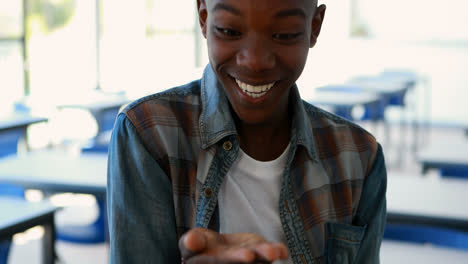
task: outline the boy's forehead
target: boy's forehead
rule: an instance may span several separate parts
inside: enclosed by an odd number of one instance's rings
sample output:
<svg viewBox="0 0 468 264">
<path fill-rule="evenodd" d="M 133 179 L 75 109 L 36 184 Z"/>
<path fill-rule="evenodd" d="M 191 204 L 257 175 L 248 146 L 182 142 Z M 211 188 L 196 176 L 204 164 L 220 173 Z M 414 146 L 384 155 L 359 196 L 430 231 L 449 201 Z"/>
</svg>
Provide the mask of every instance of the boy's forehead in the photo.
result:
<svg viewBox="0 0 468 264">
<path fill-rule="evenodd" d="M 302 7 L 306 11 L 310 11 L 315 12 L 315 8 L 318 0 L 278 0 L 241 0 L 200 0 L 205 2 L 207 5 L 212 7 L 218 3 L 225 4 L 234 3 L 237 5 L 252 6 L 256 6 L 257 4 L 266 3 L 269 7 L 274 8 L 275 6 L 280 7 Z"/>
<path fill-rule="evenodd" d="M 302 2 L 307 3 L 305 4 L 309 3 L 315 5 L 317 5 L 318 0 L 304 0 L 300 2 Z M 223 2 L 223 0 L 203 0 L 201 1 L 210 2 Z M 288 3 L 292 2 L 296 2 L 298 1 L 287 0 L 283 0 L 283 2 Z M 248 0 L 249 2 L 264 1 L 265 1 L 265 0 Z M 266 0 L 267 2 L 268 1 L 270 0 Z"/>
</svg>

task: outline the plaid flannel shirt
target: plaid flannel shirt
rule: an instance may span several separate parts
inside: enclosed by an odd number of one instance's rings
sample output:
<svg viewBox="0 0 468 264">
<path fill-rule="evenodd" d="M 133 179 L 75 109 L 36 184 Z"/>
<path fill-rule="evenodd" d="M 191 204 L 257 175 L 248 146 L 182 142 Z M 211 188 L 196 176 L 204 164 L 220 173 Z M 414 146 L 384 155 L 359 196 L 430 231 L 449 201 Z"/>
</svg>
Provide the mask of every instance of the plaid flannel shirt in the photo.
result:
<svg viewBox="0 0 468 264">
<path fill-rule="evenodd" d="M 192 227 L 206 227 L 218 230 L 217 194 L 224 177 L 237 156 L 240 145 L 227 97 L 209 64 L 201 79 L 183 86 L 145 97 L 130 104 L 119 115 L 115 124 L 110 146 L 108 170 L 108 204 L 110 236 L 110 263 L 180 263 L 180 254 L 177 243 L 182 234 Z M 297 87 L 293 87 L 291 92 L 293 107 L 290 146 L 280 194 L 280 217 L 286 237 L 288 247 L 294 263 L 378 263 L 380 246 L 385 224 L 386 210 L 386 171 L 381 148 L 372 135 L 353 123 L 311 105 L 301 100 Z"/>
</svg>

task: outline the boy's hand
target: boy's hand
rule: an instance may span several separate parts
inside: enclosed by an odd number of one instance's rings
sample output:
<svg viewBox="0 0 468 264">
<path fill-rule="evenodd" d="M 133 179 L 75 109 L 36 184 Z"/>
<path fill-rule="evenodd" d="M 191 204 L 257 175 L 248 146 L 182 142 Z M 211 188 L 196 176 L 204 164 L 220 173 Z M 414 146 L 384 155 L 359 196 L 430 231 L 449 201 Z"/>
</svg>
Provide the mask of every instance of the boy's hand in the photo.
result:
<svg viewBox="0 0 468 264">
<path fill-rule="evenodd" d="M 285 245 L 281 243 L 271 243 L 266 241 L 261 237 L 255 234 L 251 233 L 220 234 L 211 230 L 203 228 L 195 228 L 183 235 L 179 241 L 179 247 L 186 264 L 222 264 L 245 263 L 270 263 L 276 260 L 285 259 L 288 255 L 287 249 Z"/>
</svg>

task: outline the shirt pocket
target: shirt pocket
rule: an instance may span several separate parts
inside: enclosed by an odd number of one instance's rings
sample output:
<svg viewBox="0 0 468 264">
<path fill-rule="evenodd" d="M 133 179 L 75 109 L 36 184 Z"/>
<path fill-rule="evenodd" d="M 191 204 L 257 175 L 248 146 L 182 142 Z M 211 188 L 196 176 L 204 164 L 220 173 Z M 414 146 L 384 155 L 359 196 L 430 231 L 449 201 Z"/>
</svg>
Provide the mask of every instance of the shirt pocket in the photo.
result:
<svg viewBox="0 0 468 264">
<path fill-rule="evenodd" d="M 343 223 L 325 222 L 326 259 L 328 264 L 353 264 L 356 257 L 362 240 L 366 230 L 366 226 L 357 226 Z"/>
</svg>

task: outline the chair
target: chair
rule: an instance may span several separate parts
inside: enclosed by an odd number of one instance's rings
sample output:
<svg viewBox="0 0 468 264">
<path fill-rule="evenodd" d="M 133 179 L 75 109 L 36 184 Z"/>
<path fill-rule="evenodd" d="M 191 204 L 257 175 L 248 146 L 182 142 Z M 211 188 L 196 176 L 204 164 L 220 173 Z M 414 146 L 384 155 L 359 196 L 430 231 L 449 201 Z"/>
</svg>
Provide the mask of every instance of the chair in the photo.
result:
<svg viewBox="0 0 468 264">
<path fill-rule="evenodd" d="M 385 230 L 384 237 L 385 239 L 405 241 L 409 242 L 418 243 L 429 243 L 435 245 L 459 249 L 468 250 L 468 233 L 463 232 L 449 229 L 439 228 L 428 226 L 405 225 L 401 224 L 387 224 Z"/>
<path fill-rule="evenodd" d="M 398 76 L 400 75 L 387 73 L 386 74 L 382 73 L 382 74 L 375 76 L 361 76 L 353 78 L 351 82 L 367 83 L 366 82 L 372 83 L 383 84 L 391 84 L 393 83 L 401 85 L 403 89 L 397 93 L 393 93 L 388 95 L 388 105 L 394 106 L 398 106 L 405 107 L 405 96 L 408 90 L 412 87 L 413 83 L 409 81 L 405 78 Z"/>
<path fill-rule="evenodd" d="M 17 152 L 17 148 L 19 140 L 23 137 L 24 131 L 22 128 L 13 128 L 15 129 L 11 129 L 1 132 L 0 135 L 0 157 L 2 157 L 8 155 L 14 154 Z"/>
<path fill-rule="evenodd" d="M 57 227 L 57 238 L 63 241 L 74 242 L 72 243 L 89 244 L 100 243 L 108 241 L 108 229 L 107 218 L 106 201 L 103 199 L 98 199 L 97 197 L 98 215 L 96 220 L 92 223 L 88 225 L 69 225 L 65 226 Z"/>
<path fill-rule="evenodd" d="M 98 210 L 98 215 L 96 220 L 90 224 L 84 225 L 76 225 L 58 226 L 56 231 L 57 233 L 57 237 L 59 240 L 83 244 L 91 244 L 100 243 L 108 241 L 108 231 L 106 202 L 104 198 L 95 197 L 96 199 Z M 83 154 L 88 153 L 108 153 L 108 144 L 102 143 L 96 144 L 92 140 L 93 144 L 82 147 L 81 151 Z"/>
<path fill-rule="evenodd" d="M 94 144 L 90 145 L 84 146 L 81 148 L 81 152 L 84 153 L 108 153 L 108 145 L 106 144 Z"/>
<path fill-rule="evenodd" d="M 430 96 L 429 80 L 421 76 L 417 73 L 413 71 L 409 70 L 401 69 L 387 69 L 380 73 L 380 77 L 398 81 L 405 83 L 408 91 L 410 90 L 414 90 L 418 83 L 424 83 L 425 87 L 424 91 L 425 95 L 423 98 L 423 102 L 426 113 L 425 114 L 428 119 L 430 116 L 430 99 L 431 98 L 427 99 L 427 92 Z M 413 119 L 413 123 L 412 127 L 414 136 L 413 141 L 413 152 L 415 153 L 418 148 L 418 143 L 420 139 L 418 139 L 419 129 L 417 115 Z M 391 105 L 400 106 L 405 106 L 404 98 L 405 94 L 400 97 L 396 97 L 391 100 Z M 412 104 L 413 112 L 417 113 L 418 109 L 418 100 L 414 100 Z M 417 96 L 412 96 L 415 98 Z"/>
<path fill-rule="evenodd" d="M 19 140 L 24 136 L 24 130 L 21 128 L 13 128 L 0 133 L 0 158 L 8 155 L 12 155 L 17 153 L 17 148 Z M 24 199 L 24 189 L 20 186 L 12 184 L 6 183 L 0 183 L 0 196 L 7 196 L 20 198 Z M 11 239 L 6 241 L 0 241 L 0 264 L 6 264 L 8 259 L 10 244 L 11 246 Z"/>
<path fill-rule="evenodd" d="M 392 81 L 401 82 L 406 85 L 407 90 L 409 90 L 415 87 L 419 79 L 419 78 L 417 74 L 411 71 L 397 70 L 384 70 L 378 77 L 384 80 Z M 397 105 L 404 106 L 404 94 L 400 97 L 395 98 L 389 103 L 392 105 Z"/>
<path fill-rule="evenodd" d="M 87 244 L 91 244 L 100 243 L 108 241 L 108 231 L 106 202 L 104 198 L 95 197 L 96 199 L 98 210 L 98 214 L 97 219 L 90 224 L 84 225 L 75 225 L 57 226 L 56 232 L 58 240 L 66 241 L 74 243 Z M 89 153 L 108 153 L 108 144 L 97 144 L 95 145 L 86 146 L 81 149 L 82 154 Z"/>
<path fill-rule="evenodd" d="M 100 198 L 96 196 L 96 200 L 98 208 L 98 216 L 96 220 L 92 223 L 88 225 L 80 226 L 64 226 L 57 228 L 57 235 L 58 239 L 71 242 L 85 244 L 101 243 L 107 241 L 108 241 L 108 231 L 107 216 L 106 203 L 105 199 Z M 100 142 L 96 140 L 92 140 L 91 144 L 85 146 L 80 149 L 83 154 L 88 153 L 108 153 L 108 142 Z"/>
<path fill-rule="evenodd" d="M 453 165 L 449 166 L 444 166 L 440 168 L 440 175 L 443 177 L 450 177 L 463 178 L 468 179 L 468 166 L 466 165 Z"/>
<path fill-rule="evenodd" d="M 382 72 L 381 72 L 380 76 L 395 79 L 397 80 L 406 82 L 410 87 L 414 87 L 419 80 L 419 78 L 418 74 L 412 71 L 408 70 L 400 70 L 396 69 L 390 70 L 392 69 L 387 69 Z"/>
<path fill-rule="evenodd" d="M 98 152 L 99 153 L 107 153 L 111 135 L 115 120 L 118 114 L 120 108 L 114 108 L 112 109 L 108 109 L 104 111 L 98 112 L 100 113 L 94 112 L 93 114 L 98 124 L 98 130 L 97 135 L 93 138 L 89 140 L 89 142 L 81 148 L 81 152 L 84 153 L 89 152 L 94 153 Z"/>
<path fill-rule="evenodd" d="M 12 184 L 4 183 L 0 183 L 0 196 L 7 196 L 20 198 L 24 199 L 24 190 L 22 187 Z M 0 241 L 0 264 L 6 264 L 8 259 L 10 246 L 11 244 L 11 239 L 4 241 Z"/>
<path fill-rule="evenodd" d="M 96 220 L 90 224 L 84 225 L 76 225 L 58 226 L 56 232 L 59 240 L 83 244 L 91 244 L 100 243 L 108 241 L 108 231 L 106 201 L 102 198 L 96 197 L 96 200 L 98 208 L 98 216 Z M 118 108 L 114 108 L 99 112 L 93 112 L 92 114 L 96 119 L 99 128 L 98 135 L 89 141 L 89 143 L 81 148 L 81 153 L 108 153 L 108 145 L 110 138 L 110 134 L 120 107 Z"/>
</svg>

